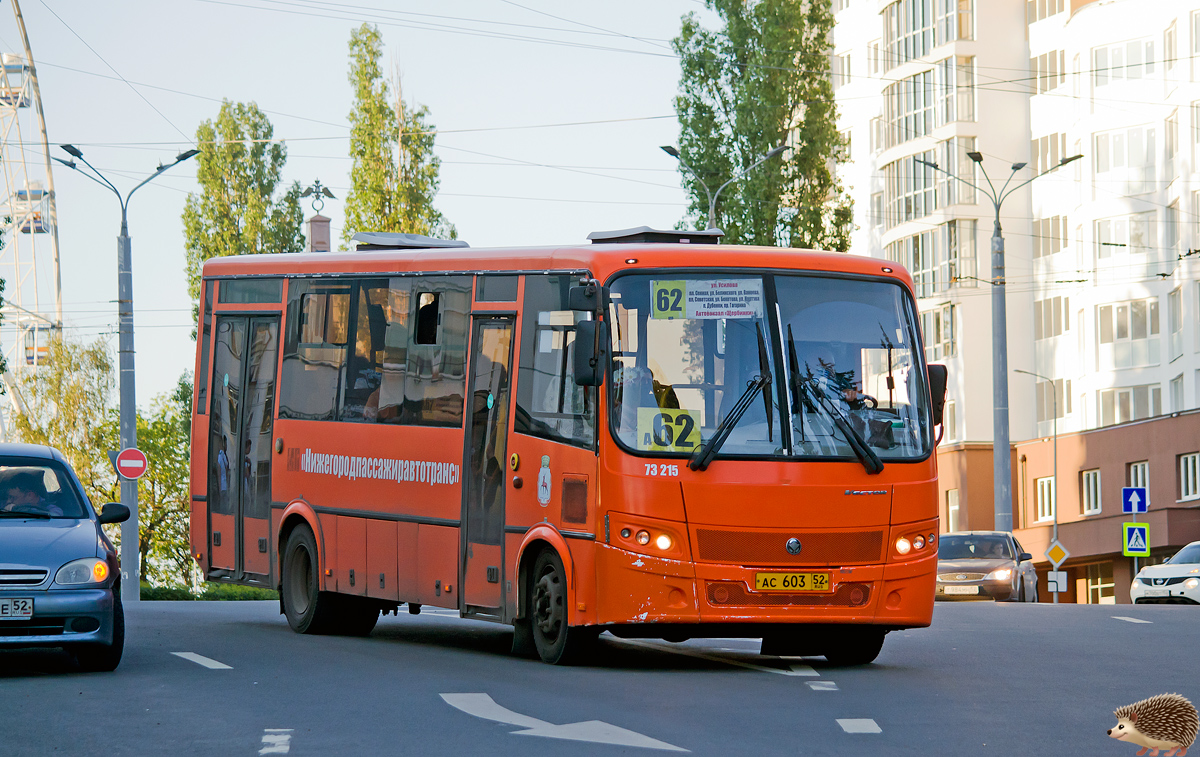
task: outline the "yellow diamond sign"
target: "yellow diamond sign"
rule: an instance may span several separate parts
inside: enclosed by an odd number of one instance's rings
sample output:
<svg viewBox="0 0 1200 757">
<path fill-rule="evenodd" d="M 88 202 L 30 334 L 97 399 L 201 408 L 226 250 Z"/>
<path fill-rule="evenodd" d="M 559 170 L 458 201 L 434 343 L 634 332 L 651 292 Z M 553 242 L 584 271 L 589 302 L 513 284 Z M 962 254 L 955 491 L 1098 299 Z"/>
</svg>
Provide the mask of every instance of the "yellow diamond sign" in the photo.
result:
<svg viewBox="0 0 1200 757">
<path fill-rule="evenodd" d="M 1055 540 L 1046 551 L 1045 555 L 1053 565 L 1056 570 L 1070 556 L 1069 552 L 1059 541 Z"/>
</svg>

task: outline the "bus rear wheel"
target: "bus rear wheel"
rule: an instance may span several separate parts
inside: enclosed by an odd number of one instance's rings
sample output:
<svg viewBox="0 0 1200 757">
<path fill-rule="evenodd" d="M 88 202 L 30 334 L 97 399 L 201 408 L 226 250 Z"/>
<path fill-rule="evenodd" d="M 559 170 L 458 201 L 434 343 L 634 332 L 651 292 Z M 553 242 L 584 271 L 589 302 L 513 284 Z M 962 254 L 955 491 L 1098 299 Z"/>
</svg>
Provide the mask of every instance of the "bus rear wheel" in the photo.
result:
<svg viewBox="0 0 1200 757">
<path fill-rule="evenodd" d="M 319 591 L 319 565 L 316 539 L 308 525 L 298 525 L 290 534 L 283 552 L 281 597 L 285 615 L 291 628 L 297 633 L 318 634 L 334 632 L 338 609 L 335 595 Z"/>
<path fill-rule="evenodd" d="M 824 655 L 831 664 L 837 666 L 852 666 L 869 664 L 877 658 L 881 650 L 886 632 L 885 630 L 872 627 L 849 627 L 830 640 Z"/>
<path fill-rule="evenodd" d="M 569 598 L 565 571 L 560 557 L 552 549 L 546 549 L 537 557 L 530 578 L 528 612 L 534 645 L 542 661 L 551 664 L 576 664 L 592 650 L 599 632 L 592 628 L 569 625 Z"/>
</svg>

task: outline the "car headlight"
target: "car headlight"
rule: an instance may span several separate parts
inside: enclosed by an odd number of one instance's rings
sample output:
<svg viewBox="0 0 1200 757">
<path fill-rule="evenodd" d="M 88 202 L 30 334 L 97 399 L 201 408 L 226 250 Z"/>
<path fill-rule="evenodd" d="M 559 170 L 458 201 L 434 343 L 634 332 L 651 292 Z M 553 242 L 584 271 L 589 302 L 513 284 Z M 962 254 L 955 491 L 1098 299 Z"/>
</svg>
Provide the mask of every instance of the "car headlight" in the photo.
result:
<svg viewBox="0 0 1200 757">
<path fill-rule="evenodd" d="M 1188 578 L 1184 583 L 1184 587 L 1187 589 L 1194 589 L 1200 586 L 1200 579 L 1194 578 Z"/>
<path fill-rule="evenodd" d="M 995 580 L 999 581 L 1008 580 L 1011 576 L 1013 572 L 1011 568 L 999 568 L 988 573 L 984 578 L 984 580 Z"/>
<path fill-rule="evenodd" d="M 92 583 L 101 583 L 109 577 L 109 569 L 107 564 L 104 560 L 96 558 L 83 558 L 66 564 L 56 573 L 55 583 L 62 585 L 74 585 Z"/>
</svg>

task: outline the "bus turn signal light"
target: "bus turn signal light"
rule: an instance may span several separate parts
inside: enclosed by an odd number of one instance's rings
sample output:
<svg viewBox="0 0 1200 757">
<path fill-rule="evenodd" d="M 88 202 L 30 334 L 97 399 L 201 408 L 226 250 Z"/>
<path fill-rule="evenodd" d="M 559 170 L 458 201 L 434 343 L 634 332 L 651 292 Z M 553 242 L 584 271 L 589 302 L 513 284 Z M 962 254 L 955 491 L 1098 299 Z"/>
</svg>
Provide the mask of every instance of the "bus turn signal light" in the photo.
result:
<svg viewBox="0 0 1200 757">
<path fill-rule="evenodd" d="M 638 531 L 635 536 L 635 539 L 638 544 L 643 545 L 648 544 L 650 540 L 650 536 L 649 532 L 643 529 Z"/>
</svg>

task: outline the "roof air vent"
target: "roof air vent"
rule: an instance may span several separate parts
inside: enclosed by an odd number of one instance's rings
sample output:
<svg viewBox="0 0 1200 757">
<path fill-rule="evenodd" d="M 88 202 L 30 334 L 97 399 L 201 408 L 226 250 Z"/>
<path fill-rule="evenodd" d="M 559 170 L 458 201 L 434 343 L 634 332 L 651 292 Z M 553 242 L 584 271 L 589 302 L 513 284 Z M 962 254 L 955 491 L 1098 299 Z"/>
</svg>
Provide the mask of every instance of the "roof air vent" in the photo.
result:
<svg viewBox="0 0 1200 757">
<path fill-rule="evenodd" d="M 405 249 L 458 248 L 469 247 L 468 243 L 461 240 L 448 240 L 432 238 L 416 234 L 392 232 L 357 232 L 352 238 L 357 244 L 357 251 L 367 251 Z"/>
<path fill-rule="evenodd" d="M 697 244 L 717 244 L 725 233 L 718 228 L 712 228 L 702 231 L 668 230 L 658 230 L 645 226 L 620 230 L 591 232 L 587 237 L 594 244 L 662 243 Z"/>
</svg>

